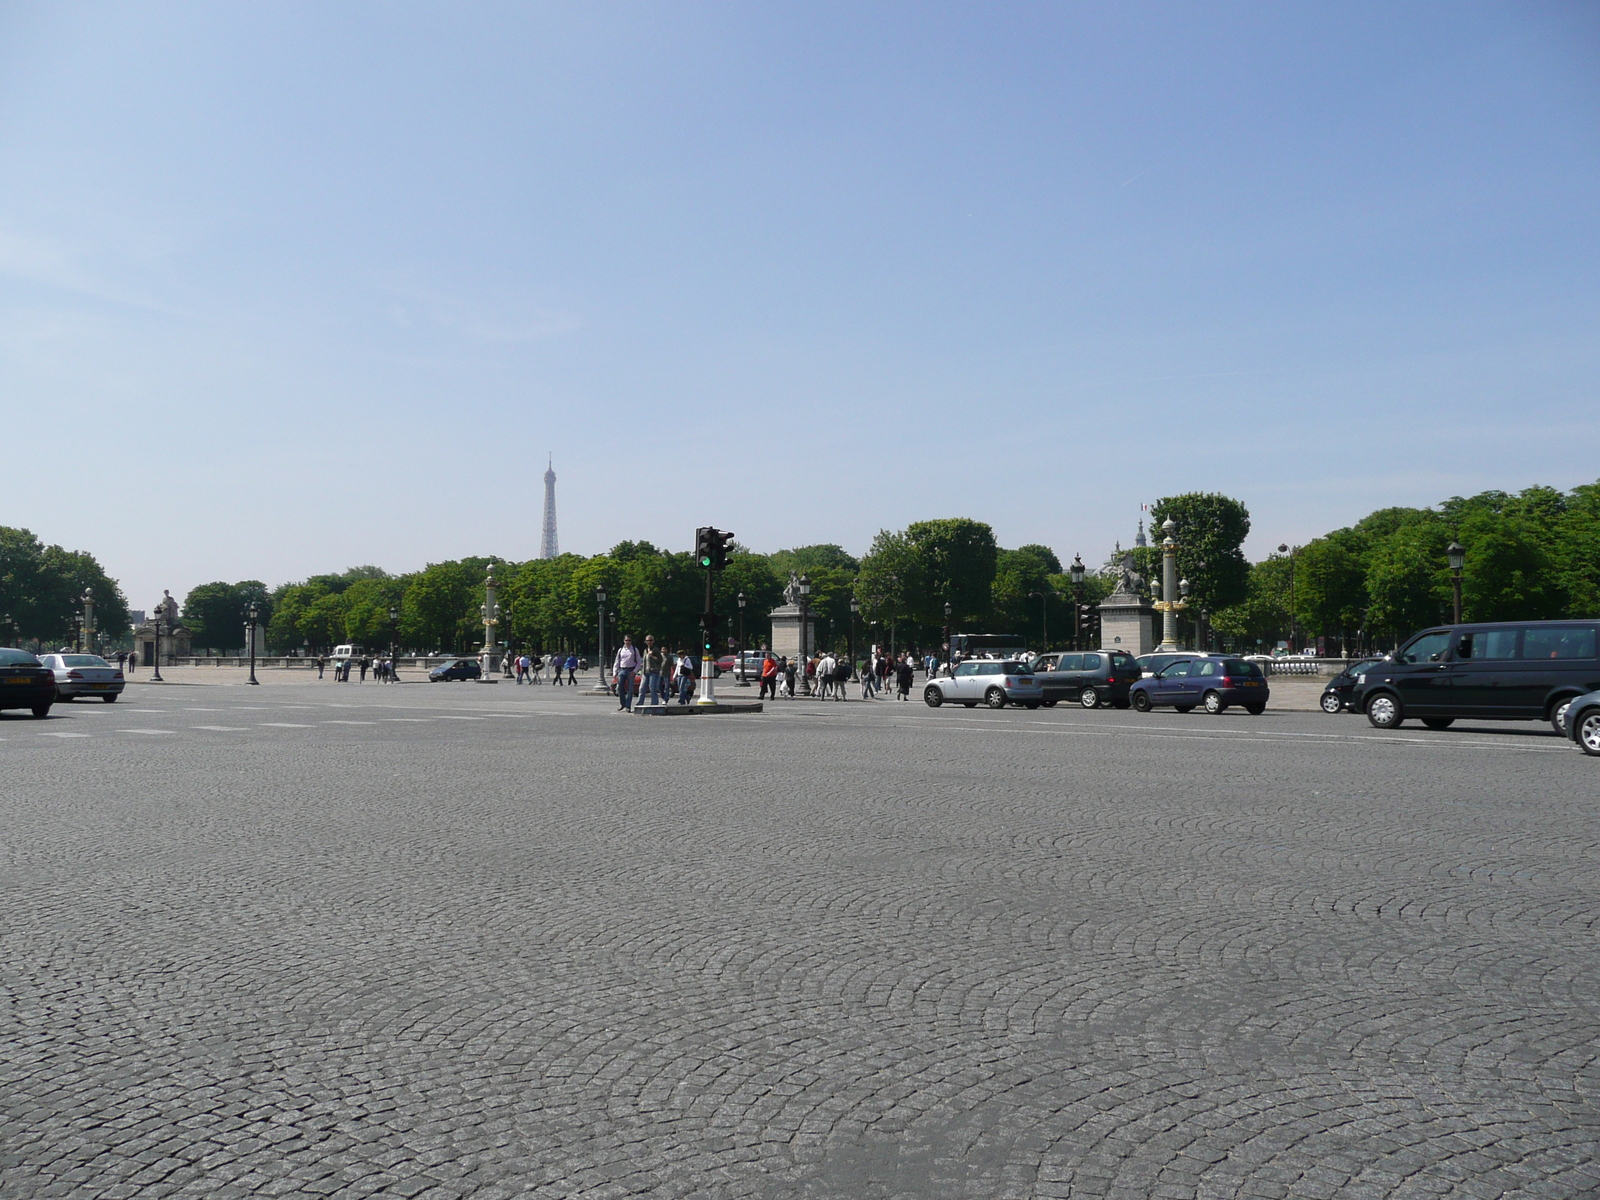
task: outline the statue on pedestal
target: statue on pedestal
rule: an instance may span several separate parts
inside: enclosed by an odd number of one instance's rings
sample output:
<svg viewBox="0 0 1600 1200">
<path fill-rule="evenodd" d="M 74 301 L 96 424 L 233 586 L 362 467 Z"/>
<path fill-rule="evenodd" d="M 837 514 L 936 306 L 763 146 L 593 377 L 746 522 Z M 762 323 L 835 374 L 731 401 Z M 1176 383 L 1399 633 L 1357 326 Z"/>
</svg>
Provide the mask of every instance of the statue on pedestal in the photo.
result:
<svg viewBox="0 0 1600 1200">
<path fill-rule="evenodd" d="M 789 606 L 798 606 L 801 594 L 798 574 L 792 569 L 789 574 L 789 578 L 783 590 L 784 603 Z"/>
</svg>

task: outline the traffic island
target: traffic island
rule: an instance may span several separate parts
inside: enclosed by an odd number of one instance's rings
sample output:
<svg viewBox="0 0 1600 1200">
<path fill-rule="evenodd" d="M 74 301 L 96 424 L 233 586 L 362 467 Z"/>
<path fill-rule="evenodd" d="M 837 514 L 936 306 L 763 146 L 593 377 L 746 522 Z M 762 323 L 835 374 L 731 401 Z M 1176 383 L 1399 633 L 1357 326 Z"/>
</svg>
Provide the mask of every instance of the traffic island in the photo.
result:
<svg viewBox="0 0 1600 1200">
<path fill-rule="evenodd" d="M 709 715 L 759 713 L 763 711 L 764 705 L 758 702 L 728 703 L 719 702 L 711 704 L 691 703 L 687 705 L 671 704 L 658 706 L 636 705 L 631 710 L 631 715 L 677 716 L 684 715 Z M 628 712 L 619 708 L 619 712 Z"/>
</svg>

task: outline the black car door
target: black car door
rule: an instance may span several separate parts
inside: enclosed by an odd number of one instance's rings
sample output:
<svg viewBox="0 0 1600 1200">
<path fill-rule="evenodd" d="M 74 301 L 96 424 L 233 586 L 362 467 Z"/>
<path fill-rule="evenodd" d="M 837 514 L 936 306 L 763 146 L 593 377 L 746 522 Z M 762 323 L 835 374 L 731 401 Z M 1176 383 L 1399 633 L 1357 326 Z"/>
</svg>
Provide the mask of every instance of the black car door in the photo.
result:
<svg viewBox="0 0 1600 1200">
<path fill-rule="evenodd" d="M 1451 707 L 1451 650 L 1452 630 L 1444 629 L 1425 632 L 1414 639 L 1397 655 L 1384 674 L 1399 695 L 1405 712 L 1415 715 L 1447 714 Z"/>
</svg>

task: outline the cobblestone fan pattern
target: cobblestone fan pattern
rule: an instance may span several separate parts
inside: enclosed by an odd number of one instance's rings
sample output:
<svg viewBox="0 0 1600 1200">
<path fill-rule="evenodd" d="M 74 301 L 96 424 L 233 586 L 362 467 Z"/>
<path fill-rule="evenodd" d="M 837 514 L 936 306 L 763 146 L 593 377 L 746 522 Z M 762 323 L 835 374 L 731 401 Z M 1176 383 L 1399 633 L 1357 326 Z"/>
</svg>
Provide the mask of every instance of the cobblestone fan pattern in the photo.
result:
<svg viewBox="0 0 1600 1200">
<path fill-rule="evenodd" d="M 781 704 L 768 715 L 661 722 L 610 715 L 610 702 L 522 688 L 134 690 L 123 705 L 66 705 L 50 722 L 0 719 L 0 951 L 0 1196 L 19 1197 L 780 1197 L 785 1198 L 1592 1197 L 1600 1194 L 1600 881 L 1595 764 L 1532 727 L 1379 737 L 1353 717 L 938 710 L 894 704 Z"/>
</svg>

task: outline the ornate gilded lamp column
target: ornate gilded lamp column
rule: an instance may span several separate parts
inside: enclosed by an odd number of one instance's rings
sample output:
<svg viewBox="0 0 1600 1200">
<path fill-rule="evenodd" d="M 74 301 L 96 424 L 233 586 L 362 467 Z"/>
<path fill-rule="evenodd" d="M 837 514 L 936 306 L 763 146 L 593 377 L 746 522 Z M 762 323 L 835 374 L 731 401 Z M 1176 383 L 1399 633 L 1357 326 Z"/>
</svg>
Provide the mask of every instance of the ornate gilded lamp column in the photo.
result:
<svg viewBox="0 0 1600 1200">
<path fill-rule="evenodd" d="M 1170 516 L 1161 526 L 1165 536 L 1162 543 L 1163 563 L 1162 599 L 1152 606 L 1163 614 L 1163 635 L 1161 644 L 1157 648 L 1157 652 L 1171 652 L 1179 650 L 1177 635 L 1177 614 L 1188 606 L 1179 596 L 1178 576 L 1176 558 L 1178 546 L 1173 535 L 1176 525 Z"/>
</svg>

